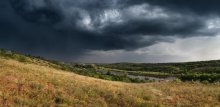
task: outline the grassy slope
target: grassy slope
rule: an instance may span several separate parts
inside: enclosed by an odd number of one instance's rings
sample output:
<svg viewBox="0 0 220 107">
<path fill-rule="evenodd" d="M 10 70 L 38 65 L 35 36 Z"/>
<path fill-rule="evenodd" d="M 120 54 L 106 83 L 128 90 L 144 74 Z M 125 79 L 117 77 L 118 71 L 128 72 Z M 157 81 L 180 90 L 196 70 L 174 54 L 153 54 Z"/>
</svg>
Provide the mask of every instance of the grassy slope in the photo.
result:
<svg viewBox="0 0 220 107">
<path fill-rule="evenodd" d="M 45 64 L 27 64 L 19 62 L 14 60 L 8 59 L 4 59 L 0 58 L 0 106 L 32 106 L 36 105 L 43 106 L 74 106 L 81 107 L 79 106 L 94 107 L 115 107 L 120 106 L 124 107 L 129 106 L 141 107 L 156 106 L 178 106 L 176 105 L 185 106 L 203 106 L 207 105 L 211 106 L 220 105 L 220 84 L 206 84 L 208 85 L 197 83 L 181 83 L 167 82 L 155 83 L 135 84 L 131 84 L 127 83 L 106 81 L 78 75 L 73 73 L 63 71 L 55 69 L 51 67 L 45 66 Z"/>
</svg>

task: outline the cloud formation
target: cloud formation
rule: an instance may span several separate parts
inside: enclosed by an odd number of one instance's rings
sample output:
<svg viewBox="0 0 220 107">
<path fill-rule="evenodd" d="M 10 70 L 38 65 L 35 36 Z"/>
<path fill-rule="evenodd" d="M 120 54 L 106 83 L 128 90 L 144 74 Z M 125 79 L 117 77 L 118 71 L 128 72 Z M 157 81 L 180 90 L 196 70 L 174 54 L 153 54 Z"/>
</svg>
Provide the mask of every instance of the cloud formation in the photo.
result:
<svg viewBox="0 0 220 107">
<path fill-rule="evenodd" d="M 214 36 L 218 33 L 220 24 L 218 23 L 219 19 L 219 7 L 216 5 L 220 2 L 216 0 L 203 1 L 197 0 L 162 0 L 100 0 L 32 0 L 2 0 L 0 3 L 2 5 L 0 11 L 0 46 L 28 53 L 35 54 L 58 59 L 64 59 L 68 60 L 68 57 L 83 55 L 85 52 L 93 50 L 103 50 L 107 51 L 112 50 L 123 50 L 132 51 L 143 47 L 147 47 L 160 42 L 168 42 L 172 41 L 176 38 L 182 38 L 200 36 Z"/>
</svg>

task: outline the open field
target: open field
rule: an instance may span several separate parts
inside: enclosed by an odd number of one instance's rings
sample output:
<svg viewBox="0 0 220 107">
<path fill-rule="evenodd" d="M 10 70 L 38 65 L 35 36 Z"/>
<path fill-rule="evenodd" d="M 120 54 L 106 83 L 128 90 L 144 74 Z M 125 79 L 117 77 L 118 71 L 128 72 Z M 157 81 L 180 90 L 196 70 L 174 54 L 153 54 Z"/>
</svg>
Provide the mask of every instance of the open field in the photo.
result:
<svg viewBox="0 0 220 107">
<path fill-rule="evenodd" d="M 197 82 L 176 82 L 172 81 L 168 82 L 138 83 L 140 84 L 107 81 L 79 75 L 54 68 L 51 64 L 43 62 L 31 63 L 20 62 L 15 60 L 2 58 L 0 60 L 0 102 L 1 106 L 60 106 L 65 107 L 65 106 L 88 107 L 140 107 L 163 106 L 187 106 L 200 107 L 202 106 L 219 107 L 220 103 L 220 83 L 212 83 L 204 84 Z"/>
</svg>

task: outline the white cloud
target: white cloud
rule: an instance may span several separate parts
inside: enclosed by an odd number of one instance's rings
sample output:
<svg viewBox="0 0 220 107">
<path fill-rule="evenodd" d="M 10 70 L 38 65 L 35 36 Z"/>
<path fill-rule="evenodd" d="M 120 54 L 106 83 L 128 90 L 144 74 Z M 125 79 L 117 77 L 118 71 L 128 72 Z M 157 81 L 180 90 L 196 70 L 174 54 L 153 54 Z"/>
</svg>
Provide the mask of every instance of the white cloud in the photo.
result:
<svg viewBox="0 0 220 107">
<path fill-rule="evenodd" d="M 220 18 L 218 17 L 216 18 L 210 19 L 207 21 L 207 25 L 208 29 L 220 29 Z"/>
<path fill-rule="evenodd" d="M 153 6 L 151 6 L 147 4 L 143 4 L 139 5 L 136 5 L 129 7 L 125 9 L 125 14 L 128 14 L 133 17 L 137 18 L 152 19 L 164 18 L 168 18 L 169 16 L 169 14 L 163 9 L 159 7 Z"/>
<path fill-rule="evenodd" d="M 170 43 L 162 42 L 149 47 L 140 49 L 135 52 L 141 54 L 154 55 L 161 56 L 165 55 L 174 56 L 184 57 L 187 58 L 182 61 L 204 60 L 207 60 L 220 59 L 220 36 L 216 36 L 218 37 L 195 37 L 183 39 L 178 39 L 174 41 L 176 42 Z"/>
<path fill-rule="evenodd" d="M 157 63 L 158 62 L 181 62 L 190 61 L 211 60 L 215 60 L 220 59 L 220 36 L 215 36 L 217 37 L 196 37 L 181 39 L 177 39 L 173 42 L 161 42 L 152 46 L 139 49 L 135 51 L 114 50 L 110 51 L 92 51 L 83 57 L 79 59 L 79 61 L 86 62 L 92 62 L 96 61 L 101 62 L 121 62 L 119 61 L 128 62 L 145 62 L 149 63 L 153 62 Z"/>
<path fill-rule="evenodd" d="M 120 22 L 120 16 L 121 18 L 120 14 L 121 15 L 119 11 L 115 9 L 112 9 L 108 10 L 104 10 L 103 14 L 100 15 L 100 19 L 101 23 L 112 22 Z"/>
</svg>

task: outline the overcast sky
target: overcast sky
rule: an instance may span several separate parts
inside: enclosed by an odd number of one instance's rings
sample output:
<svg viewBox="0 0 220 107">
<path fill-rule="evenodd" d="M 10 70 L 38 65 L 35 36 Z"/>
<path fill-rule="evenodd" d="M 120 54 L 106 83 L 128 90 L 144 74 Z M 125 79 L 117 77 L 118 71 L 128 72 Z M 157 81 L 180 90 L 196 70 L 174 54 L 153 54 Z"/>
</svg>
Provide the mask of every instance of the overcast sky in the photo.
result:
<svg viewBox="0 0 220 107">
<path fill-rule="evenodd" d="M 150 63 L 159 62 L 175 62 L 190 61 L 207 60 L 220 59 L 220 9 L 220 0 L 0 0 L 0 48 L 4 48 L 20 52 L 44 57 L 49 59 L 53 59 L 65 61 L 80 62 L 146 62 Z"/>
</svg>

